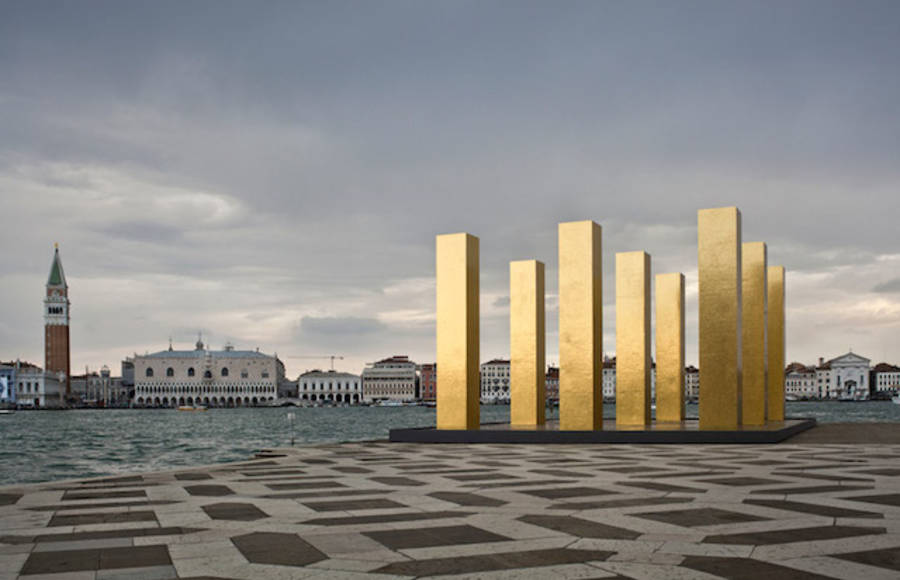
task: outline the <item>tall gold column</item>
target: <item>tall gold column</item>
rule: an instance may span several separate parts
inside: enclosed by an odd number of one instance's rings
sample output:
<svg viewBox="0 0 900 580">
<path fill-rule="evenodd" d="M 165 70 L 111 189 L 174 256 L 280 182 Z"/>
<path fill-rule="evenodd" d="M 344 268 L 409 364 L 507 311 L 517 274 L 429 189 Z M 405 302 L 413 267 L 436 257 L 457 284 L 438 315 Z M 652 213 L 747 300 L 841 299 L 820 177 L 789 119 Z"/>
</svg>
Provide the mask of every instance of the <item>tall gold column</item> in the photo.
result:
<svg viewBox="0 0 900 580">
<path fill-rule="evenodd" d="M 616 424 L 624 426 L 630 425 L 645 426 L 651 423 L 650 296 L 650 257 L 645 251 L 616 253 Z"/>
<path fill-rule="evenodd" d="M 765 425 L 767 418 L 767 335 L 767 283 L 767 250 L 765 242 L 750 242 L 742 244 L 742 305 L 742 424 L 756 426 Z"/>
<path fill-rule="evenodd" d="M 480 392 L 479 367 L 479 238 L 465 233 L 441 235 L 436 237 L 437 337 L 437 364 L 440 371 L 440 386 L 437 393 L 437 428 L 442 429 L 479 429 L 479 398 Z"/>
<path fill-rule="evenodd" d="M 685 417 L 684 373 L 685 361 L 684 275 L 680 273 L 668 273 L 655 276 L 656 316 L 656 422 L 682 422 Z"/>
<path fill-rule="evenodd" d="M 699 402 L 700 429 L 738 429 L 741 421 L 742 351 L 741 334 L 741 215 L 736 207 L 699 210 L 698 215 L 699 336 L 700 387 Z"/>
<path fill-rule="evenodd" d="M 510 261 L 510 321 L 511 387 L 510 424 L 524 426 L 544 425 L 545 421 L 545 289 L 544 264 L 539 261 Z"/>
<path fill-rule="evenodd" d="M 784 382 L 785 352 L 785 268 L 781 266 L 769 266 L 767 276 L 768 304 L 768 399 L 767 404 L 769 421 L 783 421 L 785 416 Z"/>
<path fill-rule="evenodd" d="M 602 310 L 601 227 L 592 221 L 562 222 L 558 226 L 559 250 L 559 286 L 560 428 L 566 430 L 594 430 L 602 427 Z"/>
</svg>

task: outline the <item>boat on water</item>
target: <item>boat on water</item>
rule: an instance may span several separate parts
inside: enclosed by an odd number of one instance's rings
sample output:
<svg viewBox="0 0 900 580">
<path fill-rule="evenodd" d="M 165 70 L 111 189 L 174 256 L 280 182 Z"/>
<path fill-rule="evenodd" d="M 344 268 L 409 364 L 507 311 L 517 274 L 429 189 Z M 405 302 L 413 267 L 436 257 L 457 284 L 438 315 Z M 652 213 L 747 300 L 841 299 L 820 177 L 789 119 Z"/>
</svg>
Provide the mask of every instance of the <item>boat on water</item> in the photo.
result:
<svg viewBox="0 0 900 580">
<path fill-rule="evenodd" d="M 177 407 L 178 412 L 179 411 L 198 412 L 207 410 L 207 407 L 203 406 L 181 406 Z"/>
<path fill-rule="evenodd" d="M 10 415 L 15 413 L 15 411 L 11 409 L 0 409 L 0 415 Z"/>
</svg>

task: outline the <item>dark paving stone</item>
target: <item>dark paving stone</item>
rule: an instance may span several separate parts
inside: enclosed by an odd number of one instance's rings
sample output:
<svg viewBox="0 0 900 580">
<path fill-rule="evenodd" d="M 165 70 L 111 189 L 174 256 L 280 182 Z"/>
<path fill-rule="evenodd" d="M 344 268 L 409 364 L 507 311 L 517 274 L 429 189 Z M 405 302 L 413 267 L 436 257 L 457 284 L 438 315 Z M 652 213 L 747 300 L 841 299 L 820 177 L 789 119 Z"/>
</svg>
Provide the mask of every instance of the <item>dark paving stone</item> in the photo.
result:
<svg viewBox="0 0 900 580">
<path fill-rule="evenodd" d="M 266 484 L 267 487 L 273 490 L 297 490 L 302 489 L 343 488 L 347 486 L 337 481 L 330 479 L 324 480 L 283 483 L 278 483 Z"/>
<path fill-rule="evenodd" d="M 691 527 L 749 522 L 754 521 L 764 521 L 772 518 L 767 518 L 714 508 L 698 508 L 694 509 L 661 512 L 629 514 L 633 516 L 680 526 Z"/>
<path fill-rule="evenodd" d="M 574 483 L 578 483 L 577 480 L 559 480 L 549 479 L 547 480 L 538 480 L 520 481 L 496 483 L 482 484 L 477 483 L 473 484 L 465 484 L 461 487 L 467 487 L 480 489 L 482 490 L 487 489 L 504 488 L 523 487 L 541 485 L 565 485 Z"/>
<path fill-rule="evenodd" d="M 267 469 L 247 472 L 243 472 L 242 475 L 253 478 L 262 477 L 273 476 L 296 475 L 301 475 L 306 473 L 305 470 L 294 468 L 287 468 L 289 469 L 271 470 Z"/>
<path fill-rule="evenodd" d="M 516 477 L 508 474 L 487 472 L 487 473 L 466 474 L 456 475 L 451 475 L 445 476 L 451 479 L 462 482 L 469 481 L 485 481 L 507 479 L 516 479 Z"/>
<path fill-rule="evenodd" d="M 295 534 L 267 532 L 256 532 L 234 537 L 230 540 L 250 563 L 294 566 L 304 566 L 327 559 L 327 556 Z"/>
<path fill-rule="evenodd" d="M 18 502 L 24 494 L 12 493 L 2 493 L 0 496 L 0 506 L 12 505 Z"/>
<path fill-rule="evenodd" d="M 211 475 L 206 473 L 191 472 L 187 473 L 181 473 L 175 474 L 175 478 L 180 481 L 186 481 L 205 480 L 212 479 Z"/>
<path fill-rule="evenodd" d="M 804 571 L 777 565 L 753 559 L 695 556 L 686 556 L 681 566 L 732 580 L 758 580 L 762 578 L 769 580 L 829 580 L 832 578 Z"/>
<path fill-rule="evenodd" d="M 71 511 L 89 509 L 99 509 L 121 507 L 144 506 L 169 505 L 181 502 L 169 500 L 148 500 L 133 501 L 113 502 L 83 504 L 64 504 L 66 505 L 55 504 L 31 507 L 26 509 L 30 511 Z"/>
<path fill-rule="evenodd" d="M 334 526 L 400 522 L 463 517 L 473 515 L 469 512 L 445 511 L 439 511 L 437 512 L 418 512 L 395 514 L 386 514 L 366 516 L 332 517 L 334 518 L 319 518 L 298 522 L 306 525 L 317 525 Z"/>
<path fill-rule="evenodd" d="M 100 559 L 99 570 L 110 569 L 172 565 L 166 545 L 150 545 L 142 546 L 100 549 Z"/>
<path fill-rule="evenodd" d="M 307 459 L 301 459 L 300 462 L 310 465 L 319 465 L 332 464 L 335 462 L 332 460 L 321 458 L 309 458 Z"/>
<path fill-rule="evenodd" d="M 476 544 L 492 542 L 510 541 L 510 538 L 486 531 L 470 525 L 456 525 L 439 527 L 363 532 L 364 535 L 380 543 L 393 550 L 467 544 Z"/>
<path fill-rule="evenodd" d="M 630 498 L 613 500 L 590 502 L 569 502 L 550 505 L 547 509 L 572 510 L 611 509 L 633 507 L 646 507 L 658 505 L 693 502 L 693 498 L 677 497 L 679 498 L 667 497 L 657 497 L 655 498 Z"/>
<path fill-rule="evenodd" d="M 269 516 L 253 504 L 247 503 L 218 503 L 202 506 L 202 508 L 209 517 L 215 520 L 248 521 L 252 521 L 266 518 Z"/>
<path fill-rule="evenodd" d="M 452 466 L 441 463 L 410 463 L 404 464 L 393 465 L 394 469 L 403 471 L 426 470 L 439 470 L 452 469 Z M 477 471 L 491 471 L 486 469 L 480 469 Z"/>
<path fill-rule="evenodd" d="M 614 494 L 615 492 L 603 489 L 591 487 L 561 487 L 555 488 L 523 490 L 518 493 L 530 495 L 547 499 L 561 499 L 575 497 L 593 496 Z"/>
<path fill-rule="evenodd" d="M 141 488 L 136 490 L 97 491 L 67 491 L 63 494 L 62 501 L 78 500 L 99 499 L 129 498 L 140 497 L 146 497 L 146 491 Z"/>
<path fill-rule="evenodd" d="M 715 478 L 698 480 L 696 481 L 728 486 L 739 487 L 788 483 L 782 480 L 777 480 L 752 477 L 729 477 L 727 478 Z"/>
<path fill-rule="evenodd" d="M 382 477 L 370 477 L 372 481 L 386 485 L 397 486 L 416 487 L 424 485 L 423 482 L 406 477 L 388 476 Z"/>
<path fill-rule="evenodd" d="M 323 512 L 326 511 L 350 511 L 380 509 L 387 509 L 406 508 L 407 506 L 388 499 L 378 498 L 376 499 L 369 499 L 338 501 L 308 502 L 303 502 L 304 505 L 315 511 Z"/>
<path fill-rule="evenodd" d="M 792 465 L 797 465 L 796 461 L 791 461 L 771 459 L 757 459 L 755 460 L 743 460 L 735 462 L 740 464 L 762 466 L 769 466 Z"/>
<path fill-rule="evenodd" d="M 593 476 L 590 474 L 565 470 L 547 469 L 531 469 L 530 472 L 538 474 L 567 478 L 586 478 Z"/>
<path fill-rule="evenodd" d="M 792 487 L 771 488 L 752 490 L 750 492 L 751 494 L 792 495 L 818 493 L 824 493 L 840 491 L 869 490 L 873 486 L 868 486 L 850 485 L 846 486 L 838 485 L 824 485 L 820 486 Z"/>
<path fill-rule="evenodd" d="M 184 486 L 184 488 L 190 495 L 195 496 L 221 497 L 222 496 L 233 495 L 234 493 L 230 488 L 224 485 L 214 484 L 202 484 L 200 485 L 192 485 Z"/>
<path fill-rule="evenodd" d="M 475 465 L 479 465 L 488 467 L 501 468 L 515 467 L 515 465 L 507 462 L 497 461 L 474 461 L 470 462 Z"/>
<path fill-rule="evenodd" d="M 135 475 L 133 476 L 127 476 L 107 478 L 85 482 L 83 484 L 115 484 L 136 483 L 140 483 L 144 481 L 143 475 Z"/>
<path fill-rule="evenodd" d="M 453 557 L 393 563 L 375 570 L 376 573 L 416 576 L 428 576 L 444 574 L 469 574 L 480 572 L 549 566 L 605 560 L 615 552 L 571 549 L 549 549 L 521 552 L 510 552 L 485 555 Z"/>
<path fill-rule="evenodd" d="M 900 493 L 894 493 L 896 494 L 873 495 L 863 496 L 845 497 L 839 498 L 844 500 L 855 501 L 900 507 Z M 845 490 L 849 488 L 840 488 Z"/>
<path fill-rule="evenodd" d="M 858 470 L 854 473 L 868 474 L 886 476 L 894 477 L 895 476 L 900 476 L 900 468 L 877 468 L 879 469 Z"/>
<path fill-rule="evenodd" d="M 702 471 L 681 472 L 673 471 L 669 471 L 661 473 L 649 473 L 637 475 L 632 477 L 644 479 L 668 479 L 707 476 L 712 476 L 729 475 L 734 473 L 734 471 L 722 470 L 706 470 Z"/>
<path fill-rule="evenodd" d="M 628 474 L 647 473 L 669 471 L 671 471 L 665 468 L 637 465 L 632 466 L 612 467 L 605 467 L 599 468 L 600 471 L 624 474 Z"/>
<path fill-rule="evenodd" d="M 634 540 L 643 534 L 627 529 L 608 525 L 593 521 L 575 517 L 567 516 L 539 515 L 527 515 L 516 518 L 520 521 L 530 524 L 565 533 L 573 536 L 587 538 L 618 539 Z"/>
<path fill-rule="evenodd" d="M 0 536 L 0 542 L 10 544 L 38 543 L 47 542 L 61 542 L 121 538 L 169 535 L 183 535 L 203 531 L 203 528 L 168 527 L 155 527 L 151 528 L 134 528 L 89 532 L 78 532 L 62 534 L 45 534 L 33 536 Z"/>
<path fill-rule="evenodd" d="M 287 493 L 272 493 L 262 496 L 269 499 L 308 499 L 322 497 L 343 497 L 355 495 L 382 495 L 393 492 L 395 490 L 382 488 L 380 489 L 340 489 L 336 490 L 330 489 L 321 489 L 317 491 L 311 491 Z"/>
<path fill-rule="evenodd" d="M 900 547 L 882 549 L 833 555 L 831 557 L 837 558 L 863 564 L 900 571 Z"/>
<path fill-rule="evenodd" d="M 855 477 L 846 475 L 833 475 L 814 473 L 810 473 L 803 471 L 793 472 L 795 471 L 775 471 L 772 475 L 779 476 L 784 476 L 807 479 L 826 481 L 843 481 L 866 482 L 873 482 L 874 480 L 870 478 Z"/>
<path fill-rule="evenodd" d="M 371 473 L 373 470 L 362 467 L 352 466 L 335 466 L 330 469 L 343 473 L 354 473 L 358 474 L 365 473 Z"/>
<path fill-rule="evenodd" d="M 465 506 L 495 507 L 507 504 L 508 502 L 494 498 L 487 497 L 476 494 L 461 492 L 436 492 L 428 494 L 431 497 Z"/>
<path fill-rule="evenodd" d="M 47 574 L 93 570 L 153 566 L 172 565 L 166 545 L 152 545 L 148 546 L 58 551 L 34 552 L 30 554 L 21 572 L 22 575 L 35 574 Z"/>
<path fill-rule="evenodd" d="M 153 521 L 157 521 L 154 511 L 131 511 L 127 512 L 77 514 L 65 515 L 67 514 L 57 514 L 53 515 L 47 527 L 88 525 L 89 524 L 123 523 Z"/>
<path fill-rule="evenodd" d="M 707 490 L 690 487 L 655 482 L 633 481 L 622 481 L 620 482 L 616 482 L 617 485 L 621 485 L 657 491 L 685 493 L 706 493 Z"/>
<path fill-rule="evenodd" d="M 881 513 L 863 511 L 830 506 L 819 504 L 814 504 L 784 500 L 754 499 L 744 499 L 743 503 L 752 505 L 756 505 L 797 512 L 836 518 L 842 517 L 847 518 L 873 518 L 880 519 L 884 517 Z"/>
<path fill-rule="evenodd" d="M 885 528 L 877 527 L 835 526 L 815 527 L 729 534 L 707 536 L 703 541 L 704 543 L 725 544 L 756 545 L 766 545 L 825 540 L 854 537 L 868 535 L 878 535 L 886 533 Z"/>
</svg>

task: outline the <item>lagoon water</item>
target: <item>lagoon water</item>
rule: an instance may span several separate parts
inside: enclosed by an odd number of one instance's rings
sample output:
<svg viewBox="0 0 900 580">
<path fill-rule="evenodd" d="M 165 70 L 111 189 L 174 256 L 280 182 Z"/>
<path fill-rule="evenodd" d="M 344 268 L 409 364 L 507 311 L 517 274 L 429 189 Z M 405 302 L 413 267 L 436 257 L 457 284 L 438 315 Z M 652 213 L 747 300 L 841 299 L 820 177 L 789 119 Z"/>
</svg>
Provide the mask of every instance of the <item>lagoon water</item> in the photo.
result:
<svg viewBox="0 0 900 580">
<path fill-rule="evenodd" d="M 435 409 L 423 407 L 344 407 L 339 408 L 261 408 L 215 409 L 200 413 L 165 410 L 108 410 L 22 411 L 0 417 L 0 485 L 140 472 L 247 459 L 257 450 L 291 445 L 291 432 L 287 414 L 293 412 L 295 445 L 387 438 L 389 429 L 403 427 L 434 426 Z M 787 403 L 787 415 L 797 417 L 812 417 L 821 422 L 900 422 L 900 406 L 889 402 L 844 403 L 833 402 Z M 482 406 L 482 422 L 509 421 L 509 406 Z M 614 418 L 614 405 L 606 404 L 603 413 Z M 688 416 L 697 416 L 697 405 L 688 405 Z M 555 410 L 547 418 L 557 417 Z"/>
</svg>

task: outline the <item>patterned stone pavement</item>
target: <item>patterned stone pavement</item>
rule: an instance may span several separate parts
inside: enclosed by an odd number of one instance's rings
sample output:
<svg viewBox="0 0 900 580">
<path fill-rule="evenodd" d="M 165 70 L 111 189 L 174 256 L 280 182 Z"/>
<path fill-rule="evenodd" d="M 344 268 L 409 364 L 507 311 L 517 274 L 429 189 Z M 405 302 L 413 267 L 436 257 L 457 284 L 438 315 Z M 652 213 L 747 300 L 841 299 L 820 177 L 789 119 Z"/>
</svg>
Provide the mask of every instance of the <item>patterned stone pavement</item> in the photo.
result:
<svg viewBox="0 0 900 580">
<path fill-rule="evenodd" d="M 325 578 L 403 578 L 445 576 L 472 578 L 679 578 L 790 579 L 836 578 L 876 580 L 900 577 L 900 444 L 863 445 L 790 443 L 770 446 L 500 445 L 422 445 L 369 442 L 278 450 L 253 461 L 142 475 L 0 488 L 0 579 Z"/>
</svg>

